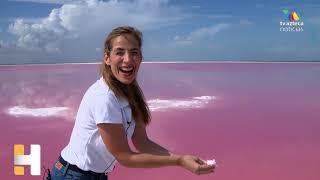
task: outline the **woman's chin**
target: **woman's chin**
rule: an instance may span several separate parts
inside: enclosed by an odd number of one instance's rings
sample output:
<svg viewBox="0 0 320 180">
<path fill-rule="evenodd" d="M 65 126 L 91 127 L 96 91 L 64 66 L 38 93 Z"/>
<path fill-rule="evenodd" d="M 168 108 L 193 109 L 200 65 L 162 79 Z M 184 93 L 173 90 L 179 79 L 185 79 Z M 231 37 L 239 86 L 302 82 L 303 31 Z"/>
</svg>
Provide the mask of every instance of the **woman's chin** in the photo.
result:
<svg viewBox="0 0 320 180">
<path fill-rule="evenodd" d="M 119 79 L 118 79 L 122 84 L 129 85 L 134 81 L 134 78 L 129 78 L 131 79 L 127 78 L 121 78 Z"/>
</svg>

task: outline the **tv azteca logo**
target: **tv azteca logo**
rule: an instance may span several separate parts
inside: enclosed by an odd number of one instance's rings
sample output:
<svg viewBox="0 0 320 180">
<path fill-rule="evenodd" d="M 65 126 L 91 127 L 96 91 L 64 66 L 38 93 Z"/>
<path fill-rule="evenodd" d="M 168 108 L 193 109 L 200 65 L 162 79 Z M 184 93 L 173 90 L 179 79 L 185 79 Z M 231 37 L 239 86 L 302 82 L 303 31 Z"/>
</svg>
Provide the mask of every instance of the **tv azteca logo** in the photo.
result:
<svg viewBox="0 0 320 180">
<path fill-rule="evenodd" d="M 283 12 L 282 13 L 288 17 L 288 20 L 286 21 L 280 21 L 280 31 L 283 32 L 303 32 L 303 30 L 304 22 L 300 20 L 300 17 L 297 11 L 293 11 L 289 12 L 289 10 L 285 9 L 281 11 Z"/>
<path fill-rule="evenodd" d="M 24 167 L 22 166 L 29 165 L 30 165 L 30 174 L 33 175 L 40 175 L 40 171 L 42 170 L 40 168 L 41 164 L 41 149 L 40 145 L 35 145 L 33 143 L 30 147 L 30 153 L 29 155 L 25 155 L 24 152 L 24 145 L 20 144 L 15 144 L 14 147 L 14 174 L 17 175 L 24 175 Z"/>
</svg>

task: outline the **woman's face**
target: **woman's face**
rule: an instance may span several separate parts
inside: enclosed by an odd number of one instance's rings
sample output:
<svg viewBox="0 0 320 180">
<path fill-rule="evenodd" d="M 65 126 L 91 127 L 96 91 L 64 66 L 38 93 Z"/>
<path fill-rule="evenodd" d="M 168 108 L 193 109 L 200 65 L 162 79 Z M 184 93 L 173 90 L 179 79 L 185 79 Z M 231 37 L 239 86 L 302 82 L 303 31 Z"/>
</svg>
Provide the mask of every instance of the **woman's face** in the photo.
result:
<svg viewBox="0 0 320 180">
<path fill-rule="evenodd" d="M 111 41 L 112 47 L 109 57 L 106 52 L 104 55 L 104 62 L 111 67 L 111 70 L 115 78 L 122 83 L 127 85 L 133 82 L 137 75 L 142 58 L 141 51 L 137 40 L 133 35 L 127 34 L 126 35 L 122 35 L 115 38 Z"/>
</svg>

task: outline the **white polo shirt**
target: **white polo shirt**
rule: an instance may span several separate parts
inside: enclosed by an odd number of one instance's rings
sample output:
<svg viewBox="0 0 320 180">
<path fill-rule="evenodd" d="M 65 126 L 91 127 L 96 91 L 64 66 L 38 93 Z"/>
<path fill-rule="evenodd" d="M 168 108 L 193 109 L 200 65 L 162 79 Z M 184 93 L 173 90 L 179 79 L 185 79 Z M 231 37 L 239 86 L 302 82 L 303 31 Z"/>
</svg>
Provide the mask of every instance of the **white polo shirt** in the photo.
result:
<svg viewBox="0 0 320 180">
<path fill-rule="evenodd" d="M 111 89 L 107 85 L 101 77 L 87 90 L 83 97 L 77 114 L 75 123 L 69 143 L 61 152 L 63 159 L 83 170 L 90 170 L 98 173 L 111 172 L 117 162 L 114 156 L 107 149 L 98 131 L 97 124 L 104 123 L 122 124 L 127 135 L 127 138 L 131 138 L 133 134 L 135 126 L 135 122 L 132 116 L 131 109 L 127 101 L 117 98 Z"/>
</svg>

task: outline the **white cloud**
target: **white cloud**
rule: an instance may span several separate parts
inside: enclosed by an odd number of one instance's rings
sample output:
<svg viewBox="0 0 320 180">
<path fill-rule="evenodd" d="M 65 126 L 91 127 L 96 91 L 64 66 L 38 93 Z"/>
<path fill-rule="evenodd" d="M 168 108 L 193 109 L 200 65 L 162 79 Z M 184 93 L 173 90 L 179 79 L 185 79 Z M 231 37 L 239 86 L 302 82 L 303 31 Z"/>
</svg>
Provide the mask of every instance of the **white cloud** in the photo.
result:
<svg viewBox="0 0 320 180">
<path fill-rule="evenodd" d="M 219 23 L 221 24 L 217 24 L 207 27 L 205 27 L 197 29 L 192 32 L 191 32 L 189 36 L 185 38 L 182 38 L 179 36 L 178 35 L 173 38 L 173 39 L 176 43 L 185 44 L 189 44 L 195 41 L 203 39 L 207 37 L 211 37 L 215 35 L 219 32 L 228 28 L 229 26 L 230 28 L 230 24 L 224 23 Z"/>
<path fill-rule="evenodd" d="M 55 4 L 63 4 L 74 3 L 78 1 L 78 2 L 85 1 L 87 0 L 8 0 L 11 1 L 26 2 L 42 3 Z"/>
<path fill-rule="evenodd" d="M 192 41 L 190 37 L 184 38 L 179 37 L 181 36 L 176 35 L 173 39 L 177 44 L 182 45 L 191 45 L 192 43 Z"/>
<path fill-rule="evenodd" d="M 24 23 L 37 23 L 42 21 L 43 20 L 45 19 L 40 17 L 34 18 L 27 18 L 17 17 L 19 18 L 14 18 L 8 19 L 8 22 L 12 23 L 11 24 L 21 19 L 23 19 Z"/>
<path fill-rule="evenodd" d="M 41 108 L 29 108 L 21 106 L 16 106 L 9 108 L 7 112 L 10 115 L 12 115 L 16 117 L 28 116 L 33 117 L 42 117 L 59 116 L 65 116 L 65 112 L 69 109 L 66 107 L 59 107 Z"/>
<path fill-rule="evenodd" d="M 228 25 L 230 24 L 223 23 L 222 23 L 208 27 L 201 28 L 191 33 L 190 37 L 188 38 L 192 39 L 196 39 L 203 38 L 207 36 L 212 36 L 225 29 L 230 26 Z"/>
<path fill-rule="evenodd" d="M 16 45 L 20 48 L 31 50 L 45 50 L 49 52 L 55 52 L 56 49 L 59 49 L 59 42 L 69 37 L 73 36 L 70 34 L 68 34 L 68 30 L 60 24 L 53 20 L 55 15 L 55 13 L 51 13 L 51 17 L 44 19 L 41 24 L 31 24 L 25 23 L 23 19 L 19 19 L 14 22 L 10 26 L 8 31 L 18 36 L 18 41 L 17 39 Z"/>
<path fill-rule="evenodd" d="M 105 36 L 112 28 L 122 25 L 132 25 L 143 31 L 174 25 L 181 21 L 185 17 L 179 7 L 169 5 L 168 0 L 157 0 L 153 1 L 149 0 L 117 1 L 118 0 L 102 1 L 94 0 L 70 1 L 53 1 L 64 4 L 59 8 L 53 9 L 50 14 L 46 17 L 38 20 L 34 19 L 26 19 L 18 19 L 9 25 L 9 32 L 17 36 L 17 41 L 13 43 L 18 48 L 24 49 L 41 53 L 45 52 L 53 54 L 63 54 L 67 57 L 72 55 L 75 51 L 84 54 L 94 53 L 97 54 L 96 47 L 102 47 Z M 49 2 L 47 1 L 33 0 L 33 2 Z"/>
<path fill-rule="evenodd" d="M 162 111 L 174 109 L 186 109 L 201 108 L 203 107 L 210 102 L 216 99 L 216 97 L 214 96 L 199 96 L 201 97 L 196 97 L 185 99 L 157 99 L 149 100 L 148 103 L 149 107 L 151 111 Z"/>
<path fill-rule="evenodd" d="M 224 19 L 229 18 L 233 18 L 236 16 L 228 15 L 207 15 L 208 18 L 217 19 Z"/>
</svg>

